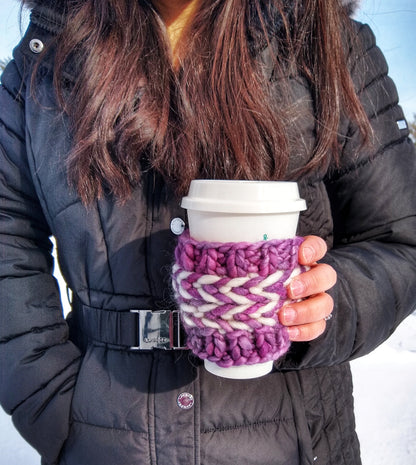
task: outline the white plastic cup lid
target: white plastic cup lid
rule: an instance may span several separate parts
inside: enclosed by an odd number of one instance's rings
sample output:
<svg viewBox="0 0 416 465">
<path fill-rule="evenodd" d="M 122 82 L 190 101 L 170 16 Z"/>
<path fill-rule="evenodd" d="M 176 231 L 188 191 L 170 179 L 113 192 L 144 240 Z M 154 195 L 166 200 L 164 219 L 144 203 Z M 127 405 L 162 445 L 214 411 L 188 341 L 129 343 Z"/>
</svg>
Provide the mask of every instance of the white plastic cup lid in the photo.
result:
<svg viewBox="0 0 416 465">
<path fill-rule="evenodd" d="M 186 209 L 191 210 L 230 213 L 262 213 L 260 214 L 293 212 L 306 210 L 306 204 L 305 200 L 299 197 L 299 192 L 297 182 L 274 181 L 210 180 L 192 180 L 188 195 L 182 199 L 181 206 Z"/>
</svg>

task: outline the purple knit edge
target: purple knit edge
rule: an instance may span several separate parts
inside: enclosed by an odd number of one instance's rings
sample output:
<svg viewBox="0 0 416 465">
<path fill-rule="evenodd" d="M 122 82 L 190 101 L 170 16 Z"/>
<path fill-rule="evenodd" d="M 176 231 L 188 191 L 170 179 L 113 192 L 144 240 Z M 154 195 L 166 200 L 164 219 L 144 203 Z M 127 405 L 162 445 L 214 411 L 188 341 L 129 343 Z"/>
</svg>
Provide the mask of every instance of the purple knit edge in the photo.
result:
<svg viewBox="0 0 416 465">
<path fill-rule="evenodd" d="M 219 276 L 238 277 L 245 276 L 256 271 L 261 276 L 266 276 L 280 269 L 282 264 L 279 260 L 281 257 L 281 250 L 288 252 L 298 249 L 304 238 L 297 236 L 287 239 L 276 239 L 253 242 L 216 242 L 198 241 L 192 238 L 187 229 L 179 238 L 177 246 L 175 250 L 175 259 L 177 264 L 186 271 L 195 271 L 202 274 L 215 274 Z M 213 263 L 217 262 L 222 258 L 220 269 L 211 270 L 209 266 L 209 260 Z M 233 255 L 234 260 L 239 270 L 230 269 L 230 260 Z M 246 265 L 248 263 L 253 267 L 245 269 L 238 267 L 239 260 Z M 297 262 L 297 255 L 293 259 L 289 266 L 293 266 L 293 261 Z M 256 260 L 261 262 L 258 269 L 256 269 Z M 243 256 L 238 254 L 247 254 Z"/>
<path fill-rule="evenodd" d="M 236 366 L 258 364 L 276 360 L 288 351 L 290 344 L 289 335 L 286 327 L 278 323 L 268 331 L 260 330 L 255 330 L 251 333 L 247 331 L 236 331 L 232 333 L 221 334 L 217 331 L 202 331 L 197 328 L 187 328 L 187 347 L 197 356 L 201 359 L 210 361 L 215 363 L 219 366 L 225 368 Z"/>
</svg>

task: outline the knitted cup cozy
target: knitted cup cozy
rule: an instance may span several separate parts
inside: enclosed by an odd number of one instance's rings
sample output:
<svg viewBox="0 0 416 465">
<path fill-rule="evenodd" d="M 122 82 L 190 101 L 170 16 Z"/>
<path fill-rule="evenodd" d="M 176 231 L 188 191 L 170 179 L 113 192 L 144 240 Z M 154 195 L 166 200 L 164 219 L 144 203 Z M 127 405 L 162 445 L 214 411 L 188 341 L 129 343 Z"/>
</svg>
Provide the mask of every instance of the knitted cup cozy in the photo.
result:
<svg viewBox="0 0 416 465">
<path fill-rule="evenodd" d="M 278 321 L 278 311 L 287 300 L 286 286 L 292 277 L 300 273 L 302 269 L 298 262 L 298 249 L 304 238 L 298 237 L 285 240 L 272 240 L 256 242 L 224 243 L 199 242 L 191 238 L 187 230 L 180 237 L 175 252 L 175 263 L 172 270 L 172 282 L 176 300 L 179 306 L 183 325 L 187 336 L 187 347 L 200 358 L 209 360 L 222 367 L 257 364 L 277 359 L 287 351 L 290 345 L 287 329 Z"/>
</svg>

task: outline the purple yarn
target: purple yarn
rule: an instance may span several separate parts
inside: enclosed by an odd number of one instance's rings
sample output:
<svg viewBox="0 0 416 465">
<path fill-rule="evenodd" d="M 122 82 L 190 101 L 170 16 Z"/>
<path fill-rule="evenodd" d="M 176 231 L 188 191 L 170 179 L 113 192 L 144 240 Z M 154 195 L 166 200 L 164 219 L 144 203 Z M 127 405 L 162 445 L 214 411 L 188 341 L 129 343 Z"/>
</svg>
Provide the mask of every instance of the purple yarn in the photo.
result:
<svg viewBox="0 0 416 465">
<path fill-rule="evenodd" d="M 187 345 L 199 358 L 211 361 L 222 367 L 257 364 L 277 359 L 288 350 L 290 343 L 287 330 L 278 320 L 278 311 L 287 300 L 286 284 L 293 274 L 299 273 L 301 269 L 298 262 L 298 249 L 304 238 L 299 237 L 283 240 L 272 240 L 255 242 L 221 243 L 198 241 L 192 239 L 187 231 L 180 236 L 175 252 L 176 263 L 173 268 L 172 279 L 176 299 L 181 311 L 182 322 L 187 334 Z"/>
<path fill-rule="evenodd" d="M 257 331 L 250 332 L 246 331 L 237 331 L 221 334 L 217 331 L 194 328 L 187 328 L 187 343 L 190 350 L 201 359 L 207 359 L 221 367 L 226 367 L 255 364 L 275 360 L 285 353 L 288 349 L 289 345 L 288 333 L 279 322 L 273 329 L 267 332 L 261 332 L 262 327 Z"/>
</svg>

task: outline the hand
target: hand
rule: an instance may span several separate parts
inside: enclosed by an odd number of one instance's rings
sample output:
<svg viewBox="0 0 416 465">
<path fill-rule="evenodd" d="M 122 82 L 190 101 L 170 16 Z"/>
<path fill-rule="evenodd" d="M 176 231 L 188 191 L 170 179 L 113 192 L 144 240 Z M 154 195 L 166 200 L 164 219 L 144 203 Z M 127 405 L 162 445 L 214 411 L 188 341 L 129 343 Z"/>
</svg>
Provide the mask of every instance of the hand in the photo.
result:
<svg viewBox="0 0 416 465">
<path fill-rule="evenodd" d="M 291 341 L 309 341 L 314 339 L 321 335 L 326 329 L 326 322 L 325 318 L 332 314 L 333 306 L 333 298 L 325 292 L 332 287 L 336 282 L 337 276 L 335 271 L 330 265 L 324 264 L 317 264 L 316 261 L 321 259 L 327 253 L 327 246 L 323 239 L 316 236 L 307 236 L 299 249 L 299 263 L 303 265 L 309 265 L 311 269 L 294 278 L 289 284 L 287 291 L 289 299 L 304 299 L 298 302 L 294 302 L 287 305 L 282 308 L 279 313 L 279 319 L 282 324 L 288 327 L 289 336 Z"/>
</svg>

